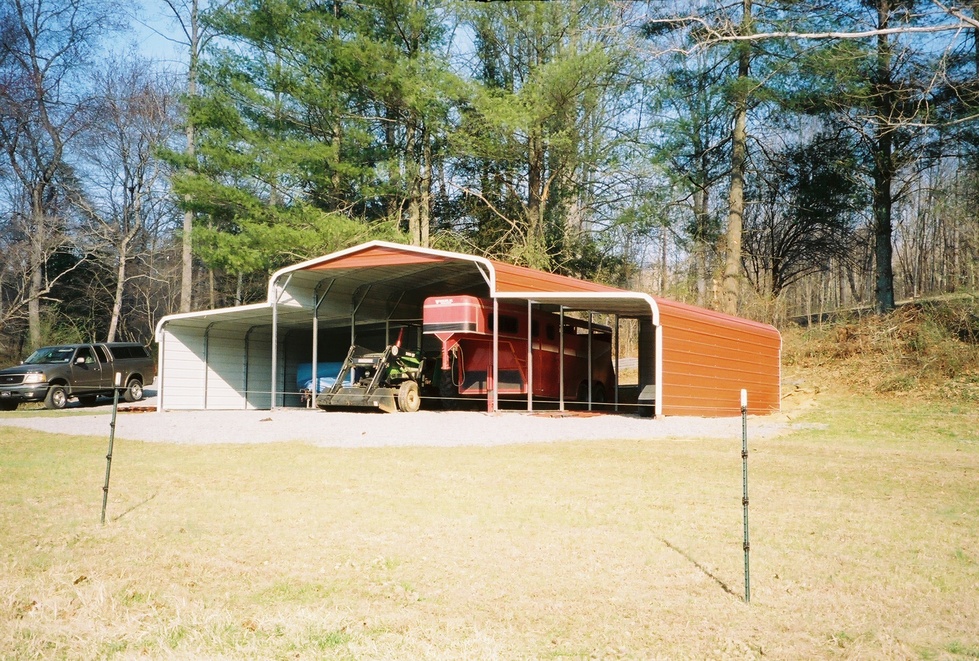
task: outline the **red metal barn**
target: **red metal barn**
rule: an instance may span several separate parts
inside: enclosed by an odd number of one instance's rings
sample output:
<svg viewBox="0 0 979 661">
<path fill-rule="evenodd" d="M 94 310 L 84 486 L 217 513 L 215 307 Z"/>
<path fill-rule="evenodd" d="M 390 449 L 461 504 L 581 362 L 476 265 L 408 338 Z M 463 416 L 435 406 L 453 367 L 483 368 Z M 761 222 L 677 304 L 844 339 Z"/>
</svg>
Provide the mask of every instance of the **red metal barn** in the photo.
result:
<svg viewBox="0 0 979 661">
<path fill-rule="evenodd" d="M 319 389 L 321 378 L 329 373 L 351 344 L 383 346 L 401 335 L 407 345 L 423 351 L 440 350 L 433 335 L 422 332 L 424 303 L 430 297 L 471 296 L 488 302 L 498 320 L 500 306 L 525 319 L 527 330 L 542 313 L 588 320 L 596 312 L 614 320 L 612 327 L 629 318 L 639 322 L 638 381 L 650 414 L 716 416 L 740 414 L 740 389 L 747 389 L 751 413 L 775 411 L 779 408 L 781 339 L 777 330 L 771 326 L 651 296 L 507 264 L 472 255 L 380 242 L 370 242 L 282 269 L 271 276 L 266 303 L 168 316 L 159 321 L 156 335 L 159 346 L 158 408 L 162 409 L 199 409 L 270 408 L 301 405 L 297 376 Z M 497 410 L 501 367 L 498 349 L 488 361 L 487 409 Z M 625 392 L 603 392 L 603 409 L 626 407 Z M 531 369 L 526 370 L 534 393 L 541 387 Z M 617 368 L 619 347 L 616 336 L 611 357 Z M 528 409 L 535 408 L 534 394 L 525 394 Z M 588 394 L 589 404 L 598 398 L 594 391 Z M 550 368 L 538 367 L 537 379 Z M 500 328 L 494 328 L 498 348 Z"/>
</svg>

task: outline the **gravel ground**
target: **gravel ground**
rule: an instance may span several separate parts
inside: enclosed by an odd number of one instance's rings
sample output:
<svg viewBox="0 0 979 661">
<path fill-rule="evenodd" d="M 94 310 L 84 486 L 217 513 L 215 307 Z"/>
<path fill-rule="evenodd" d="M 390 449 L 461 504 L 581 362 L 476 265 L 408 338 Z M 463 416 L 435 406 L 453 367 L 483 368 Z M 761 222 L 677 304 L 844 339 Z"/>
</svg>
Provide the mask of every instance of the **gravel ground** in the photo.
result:
<svg viewBox="0 0 979 661">
<path fill-rule="evenodd" d="M 669 417 L 654 419 L 622 414 L 583 415 L 547 413 L 505 412 L 495 414 L 453 411 L 421 411 L 411 414 L 281 409 L 274 411 L 139 411 L 155 405 L 155 392 L 147 389 L 147 400 L 135 404 L 120 405 L 115 438 L 181 444 L 260 443 L 297 441 L 328 447 L 441 446 L 489 446 L 523 443 L 613 439 L 630 440 L 667 439 L 741 438 L 741 418 Z M 0 425 L 17 427 L 61 434 L 108 436 L 111 417 L 111 403 L 91 408 L 75 409 L 74 415 L 54 415 L 42 410 L 20 410 L 0 418 Z M 791 428 L 783 415 L 749 416 L 748 433 L 751 439 L 775 436 Z"/>
</svg>

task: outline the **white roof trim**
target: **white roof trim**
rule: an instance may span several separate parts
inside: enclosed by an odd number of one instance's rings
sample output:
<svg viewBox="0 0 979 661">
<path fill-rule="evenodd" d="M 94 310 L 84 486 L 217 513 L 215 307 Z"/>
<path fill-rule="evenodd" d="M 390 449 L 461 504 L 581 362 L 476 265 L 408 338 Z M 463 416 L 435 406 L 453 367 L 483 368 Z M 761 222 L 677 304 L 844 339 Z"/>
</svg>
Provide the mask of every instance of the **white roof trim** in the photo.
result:
<svg viewBox="0 0 979 661">
<path fill-rule="evenodd" d="M 155 331 L 155 340 L 159 343 L 162 336 L 162 332 L 165 325 L 175 320 L 192 319 L 204 319 L 210 316 L 219 316 L 224 317 L 227 315 L 237 313 L 248 313 L 267 309 L 271 310 L 271 303 L 267 301 L 268 302 L 243 305 L 229 308 L 221 308 L 209 310 L 196 311 L 187 313 L 177 313 L 164 316 L 158 321 Z"/>
<path fill-rule="evenodd" d="M 508 299 L 531 300 L 562 302 L 595 301 L 613 301 L 622 300 L 639 301 L 647 303 L 650 309 L 653 324 L 659 327 L 659 310 L 655 299 L 646 293 L 625 291 L 617 292 L 553 292 L 529 291 L 527 292 L 494 292 L 493 297 L 500 299 Z"/>
<path fill-rule="evenodd" d="M 491 292 L 495 291 L 496 273 L 491 261 L 483 257 L 410 245 L 378 240 L 368 242 L 280 269 L 272 274 L 269 281 L 268 300 L 272 300 L 274 296 L 274 285 L 278 278 L 289 273 L 310 269 L 310 268 L 376 247 L 386 248 L 403 252 L 408 252 L 435 257 L 467 261 L 475 263 L 480 273 L 486 280 Z M 486 268 L 478 268 L 479 264 Z"/>
</svg>

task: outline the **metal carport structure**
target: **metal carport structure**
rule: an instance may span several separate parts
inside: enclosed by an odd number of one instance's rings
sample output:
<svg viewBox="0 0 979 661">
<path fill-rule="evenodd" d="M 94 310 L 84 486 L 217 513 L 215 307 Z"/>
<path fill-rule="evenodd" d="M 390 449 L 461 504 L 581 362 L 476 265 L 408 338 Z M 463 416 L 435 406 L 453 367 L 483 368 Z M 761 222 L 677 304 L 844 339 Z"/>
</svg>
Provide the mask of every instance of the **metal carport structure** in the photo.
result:
<svg viewBox="0 0 979 661">
<path fill-rule="evenodd" d="M 390 329 L 420 320 L 423 301 L 429 296 L 465 294 L 501 301 L 521 301 L 558 312 L 602 313 L 639 320 L 639 386 L 654 394 L 654 414 L 737 415 L 739 388 L 750 388 L 754 410 L 778 409 L 781 341 L 776 330 L 769 326 L 634 292 L 494 261 L 479 256 L 374 241 L 287 267 L 271 275 L 265 303 L 163 317 L 155 329 L 159 350 L 158 409 L 196 409 L 275 408 L 286 404 L 287 372 L 294 368 L 296 350 L 311 361 L 314 384 L 323 334 L 349 329 L 349 346 L 361 328 L 388 342 Z M 288 334 L 309 335 L 309 345 L 297 347 Z M 499 408 L 495 387 L 488 402 L 489 411 Z M 678 328 L 664 327 L 663 319 L 677 320 Z"/>
</svg>

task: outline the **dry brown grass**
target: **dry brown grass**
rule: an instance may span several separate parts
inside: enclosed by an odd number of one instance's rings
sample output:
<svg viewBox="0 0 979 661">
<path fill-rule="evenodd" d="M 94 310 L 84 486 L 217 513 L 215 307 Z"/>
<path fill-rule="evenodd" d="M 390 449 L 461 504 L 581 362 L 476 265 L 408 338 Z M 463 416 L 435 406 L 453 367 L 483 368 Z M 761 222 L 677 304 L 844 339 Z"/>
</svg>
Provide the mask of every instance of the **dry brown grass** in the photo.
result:
<svg viewBox="0 0 979 661">
<path fill-rule="evenodd" d="M 743 604 L 743 576 L 740 438 L 713 441 L 601 442 L 471 448 L 324 449 L 302 445 L 175 446 L 125 442 L 116 444 L 107 525 L 98 525 L 106 439 L 68 438 L 0 428 L 0 658 L 512 659 L 519 658 L 978 658 L 979 652 L 979 418 L 974 410 L 829 394 L 806 395 L 811 408 L 787 410 L 796 432 L 751 443 L 752 602 Z"/>
</svg>

